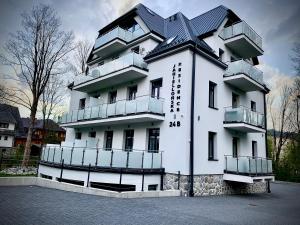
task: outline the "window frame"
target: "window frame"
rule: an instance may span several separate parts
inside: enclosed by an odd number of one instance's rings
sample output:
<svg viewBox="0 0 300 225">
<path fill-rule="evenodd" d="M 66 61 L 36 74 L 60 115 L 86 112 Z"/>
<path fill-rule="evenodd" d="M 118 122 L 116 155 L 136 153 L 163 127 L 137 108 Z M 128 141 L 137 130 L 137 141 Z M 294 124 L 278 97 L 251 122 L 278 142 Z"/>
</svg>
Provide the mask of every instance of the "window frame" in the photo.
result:
<svg viewBox="0 0 300 225">
<path fill-rule="evenodd" d="M 209 86 L 208 107 L 212 109 L 218 110 L 218 108 L 216 106 L 217 101 L 216 100 L 216 90 L 217 84 L 215 82 L 209 81 Z M 212 106 L 211 103 L 211 99 L 212 98 Z M 211 93 L 212 93 L 212 97 L 211 97 Z"/>
<path fill-rule="evenodd" d="M 216 141 L 216 137 L 217 133 L 215 132 L 209 131 L 208 134 L 208 161 L 218 161 L 217 156 L 216 158 L 217 153 L 216 148 L 217 144 Z"/>
</svg>

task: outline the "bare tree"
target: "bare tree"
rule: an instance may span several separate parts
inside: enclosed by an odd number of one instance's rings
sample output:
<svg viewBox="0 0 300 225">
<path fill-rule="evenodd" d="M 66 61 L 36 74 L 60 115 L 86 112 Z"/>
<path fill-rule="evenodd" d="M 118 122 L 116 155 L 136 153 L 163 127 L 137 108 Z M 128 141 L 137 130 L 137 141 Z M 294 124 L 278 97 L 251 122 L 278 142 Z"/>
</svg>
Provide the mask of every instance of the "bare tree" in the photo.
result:
<svg viewBox="0 0 300 225">
<path fill-rule="evenodd" d="M 45 90 L 49 81 L 52 76 L 57 76 L 63 74 L 62 63 L 66 58 L 67 54 L 73 49 L 73 41 L 74 37 L 72 32 L 64 32 L 61 28 L 61 23 L 54 9 L 46 5 L 38 5 L 33 7 L 31 11 L 22 14 L 22 29 L 15 34 L 11 34 L 10 40 L 6 44 L 4 48 L 6 52 L 1 57 L 4 63 L 11 66 L 22 86 L 14 89 L 9 99 L 12 102 L 14 102 L 30 109 L 30 121 L 24 154 L 22 166 L 26 166 L 30 155 L 32 132 L 40 98 Z M 27 94 L 25 90 L 26 87 L 30 90 Z"/>
<path fill-rule="evenodd" d="M 280 97 L 276 98 L 273 96 L 268 96 L 267 98 L 268 110 L 272 125 L 273 129 L 272 133 L 273 143 L 272 156 L 276 166 L 278 167 L 283 147 L 285 145 L 291 134 L 291 108 L 290 110 L 291 104 L 291 96 L 292 90 L 286 83 L 281 89 L 280 93 Z"/>
<path fill-rule="evenodd" d="M 63 92 L 64 84 L 62 80 L 57 76 L 52 76 L 54 77 L 51 77 L 42 95 L 41 102 L 40 107 L 41 105 L 41 109 L 43 120 L 43 138 L 42 142 L 44 145 L 45 138 L 47 135 L 47 130 L 49 126 L 49 121 L 50 117 L 55 117 L 55 115 L 57 115 L 61 113 L 59 107 L 60 105 L 63 101 L 65 96 Z"/>
<path fill-rule="evenodd" d="M 74 52 L 73 62 L 70 63 L 70 68 L 75 74 L 76 75 L 81 74 L 86 72 L 87 68 L 87 62 L 90 52 L 92 48 L 92 43 L 87 40 L 83 41 L 78 41 L 76 44 L 76 48 Z"/>
<path fill-rule="evenodd" d="M 291 59 L 293 63 L 294 69 L 296 70 L 297 74 L 297 76 L 300 76 L 300 43 L 296 43 L 294 46 L 293 50 L 292 48 L 294 54 L 293 55 L 291 58 Z"/>
</svg>

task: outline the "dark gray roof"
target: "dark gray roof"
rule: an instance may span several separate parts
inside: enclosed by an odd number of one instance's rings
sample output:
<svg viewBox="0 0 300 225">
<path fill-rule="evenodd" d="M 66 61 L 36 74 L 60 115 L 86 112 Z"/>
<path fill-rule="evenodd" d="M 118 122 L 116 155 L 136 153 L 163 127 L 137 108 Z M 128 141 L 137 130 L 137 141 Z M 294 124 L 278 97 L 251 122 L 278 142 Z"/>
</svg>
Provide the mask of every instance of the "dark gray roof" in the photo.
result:
<svg viewBox="0 0 300 225">
<path fill-rule="evenodd" d="M 195 29 L 197 33 L 196 34 L 197 36 L 201 36 L 211 32 L 217 30 L 228 14 L 229 12 L 228 8 L 222 5 L 219 6 L 211 10 L 192 19 L 190 21 L 192 25 Z"/>
<path fill-rule="evenodd" d="M 0 120 L 1 122 L 14 123 L 15 125 L 15 129 L 17 134 L 22 134 L 23 130 L 23 126 L 19 111 L 20 110 L 16 107 L 6 104 L 0 104 Z"/>
<path fill-rule="evenodd" d="M 59 127 L 59 125 L 52 120 L 50 119 L 48 119 L 46 123 L 46 127 L 48 130 L 55 131 L 66 131 L 63 128 Z M 37 129 L 43 129 L 43 120 L 41 119 L 36 119 L 34 124 L 34 128 Z M 30 118 L 21 118 L 23 123 L 24 128 L 28 128 L 30 123 Z"/>
</svg>

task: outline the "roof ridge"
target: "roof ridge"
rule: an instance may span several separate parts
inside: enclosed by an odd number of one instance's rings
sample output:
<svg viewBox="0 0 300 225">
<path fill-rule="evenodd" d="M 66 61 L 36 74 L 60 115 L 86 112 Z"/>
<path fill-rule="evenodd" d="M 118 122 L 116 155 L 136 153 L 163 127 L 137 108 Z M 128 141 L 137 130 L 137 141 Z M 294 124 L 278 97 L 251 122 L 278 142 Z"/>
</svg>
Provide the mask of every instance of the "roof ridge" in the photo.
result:
<svg viewBox="0 0 300 225">
<path fill-rule="evenodd" d="M 186 22 L 184 18 L 184 17 L 183 13 L 180 12 L 178 13 L 181 18 L 182 24 L 184 29 L 190 40 L 194 40 L 193 39 L 187 27 Z"/>
<path fill-rule="evenodd" d="M 223 9 L 228 10 L 228 8 L 223 5 L 220 5 L 214 8 L 199 15 L 194 17 L 195 18 L 190 19 L 190 21 L 195 19 L 196 18 L 197 18 L 206 14 L 212 11 L 217 9 L 218 8 L 225 8 Z"/>
</svg>

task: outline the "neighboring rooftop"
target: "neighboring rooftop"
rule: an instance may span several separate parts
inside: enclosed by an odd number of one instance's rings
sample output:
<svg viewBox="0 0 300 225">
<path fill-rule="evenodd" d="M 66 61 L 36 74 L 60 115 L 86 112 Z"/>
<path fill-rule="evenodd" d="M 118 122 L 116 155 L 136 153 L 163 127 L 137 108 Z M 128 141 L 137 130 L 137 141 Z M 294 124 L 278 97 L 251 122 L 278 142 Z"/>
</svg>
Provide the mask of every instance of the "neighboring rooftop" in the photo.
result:
<svg viewBox="0 0 300 225">
<path fill-rule="evenodd" d="M 47 130 L 56 131 L 66 131 L 63 128 L 59 127 L 59 125 L 52 120 L 51 119 L 47 119 L 45 125 L 46 123 L 46 128 Z M 43 120 L 41 119 L 36 119 L 34 124 L 34 128 L 37 129 L 43 129 Z M 28 128 L 30 123 L 30 118 L 21 118 L 23 123 L 24 128 Z"/>
<path fill-rule="evenodd" d="M 15 124 L 15 129 L 17 133 L 18 134 L 23 132 L 23 128 L 22 121 L 20 115 L 19 110 L 17 107 L 6 104 L 0 104 L 0 122 L 7 123 L 11 123 Z"/>
</svg>

